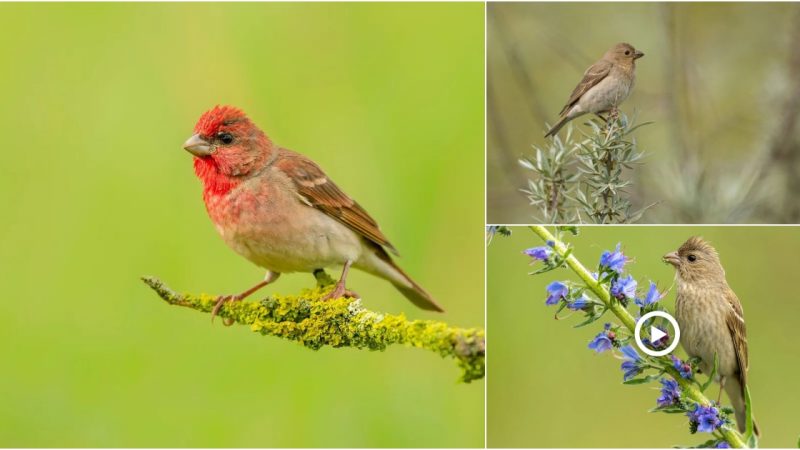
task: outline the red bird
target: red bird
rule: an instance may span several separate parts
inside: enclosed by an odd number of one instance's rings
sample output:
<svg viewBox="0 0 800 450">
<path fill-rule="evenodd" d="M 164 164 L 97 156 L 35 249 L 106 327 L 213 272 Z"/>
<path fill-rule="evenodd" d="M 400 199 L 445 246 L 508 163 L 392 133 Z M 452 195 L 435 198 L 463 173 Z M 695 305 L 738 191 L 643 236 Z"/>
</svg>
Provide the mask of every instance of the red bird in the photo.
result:
<svg viewBox="0 0 800 450">
<path fill-rule="evenodd" d="M 228 106 L 217 106 L 203 114 L 194 128 L 194 134 L 183 145 L 193 155 L 195 173 L 203 184 L 203 198 L 209 215 L 223 239 L 233 250 L 267 271 L 265 279 L 241 294 L 220 297 L 212 313 L 212 319 L 226 301 L 239 301 L 277 279 L 282 272 L 312 272 L 333 266 L 343 266 L 341 278 L 325 299 L 356 295 L 345 288 L 346 277 L 351 266 L 390 281 L 405 297 L 424 310 L 443 311 L 430 295 L 397 266 L 386 250 L 397 251 L 380 230 L 375 220 L 359 205 L 330 180 L 318 165 L 304 156 L 274 144 L 241 110 Z"/>
</svg>

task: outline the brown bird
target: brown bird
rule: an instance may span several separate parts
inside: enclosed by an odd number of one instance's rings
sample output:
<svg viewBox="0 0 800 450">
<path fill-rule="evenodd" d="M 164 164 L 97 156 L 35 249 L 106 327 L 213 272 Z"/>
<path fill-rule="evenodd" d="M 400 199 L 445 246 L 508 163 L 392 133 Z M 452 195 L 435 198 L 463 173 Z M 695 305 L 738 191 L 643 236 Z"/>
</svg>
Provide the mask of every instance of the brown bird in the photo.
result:
<svg viewBox="0 0 800 450">
<path fill-rule="evenodd" d="M 618 43 L 605 53 L 603 57 L 587 69 L 581 81 L 575 88 L 566 104 L 560 113 L 560 118 L 545 135 L 547 137 L 555 135 L 565 124 L 571 120 L 588 113 L 599 114 L 615 110 L 628 96 L 634 84 L 635 76 L 635 60 L 645 55 L 627 43 Z"/>
<path fill-rule="evenodd" d="M 717 358 L 717 370 L 715 378 L 720 384 L 719 402 L 722 390 L 726 391 L 734 409 L 739 430 L 744 433 L 746 424 L 745 387 L 747 383 L 748 353 L 745 322 L 741 303 L 726 281 L 725 273 L 716 250 L 701 237 L 690 237 L 677 251 L 666 254 L 662 259 L 675 267 L 677 287 L 676 308 L 676 318 L 681 330 L 681 343 L 690 357 L 700 358 L 700 372 L 710 374 Z M 760 433 L 754 422 L 755 434 Z"/>
</svg>

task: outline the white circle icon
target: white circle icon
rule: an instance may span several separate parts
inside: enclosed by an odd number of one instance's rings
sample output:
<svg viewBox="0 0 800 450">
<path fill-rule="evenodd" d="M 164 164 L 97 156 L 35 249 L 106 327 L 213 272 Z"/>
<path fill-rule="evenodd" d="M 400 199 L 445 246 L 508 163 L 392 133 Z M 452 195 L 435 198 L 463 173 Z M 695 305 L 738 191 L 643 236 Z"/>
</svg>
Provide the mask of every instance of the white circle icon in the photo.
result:
<svg viewBox="0 0 800 450">
<path fill-rule="evenodd" d="M 639 319 L 635 326 L 635 340 L 640 349 L 645 353 L 651 356 L 657 357 L 666 355 L 672 352 L 678 345 L 680 337 L 680 329 L 676 320 L 670 315 L 663 311 L 653 311 L 646 314 Z M 641 330 L 644 323 L 649 319 L 654 317 L 661 317 L 667 320 L 673 327 L 675 335 L 670 345 L 665 349 L 657 351 L 651 349 L 642 342 L 641 337 Z M 663 331 L 651 325 L 650 330 L 650 335 L 653 342 L 657 341 L 667 335 Z"/>
</svg>

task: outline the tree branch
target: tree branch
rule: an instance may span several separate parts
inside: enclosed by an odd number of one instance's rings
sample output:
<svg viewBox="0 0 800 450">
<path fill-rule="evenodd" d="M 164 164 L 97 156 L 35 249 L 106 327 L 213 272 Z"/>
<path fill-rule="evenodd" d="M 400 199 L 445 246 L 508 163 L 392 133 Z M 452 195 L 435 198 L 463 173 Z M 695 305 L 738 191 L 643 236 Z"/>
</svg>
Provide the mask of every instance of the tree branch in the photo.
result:
<svg viewBox="0 0 800 450">
<path fill-rule="evenodd" d="M 253 331 L 298 342 L 310 349 L 317 350 L 324 346 L 357 348 L 383 351 L 391 344 L 402 344 L 435 352 L 441 356 L 454 358 L 462 370 L 461 381 L 468 382 L 484 377 L 485 369 L 485 331 L 481 328 L 457 328 L 440 321 L 426 320 L 407 320 L 404 315 L 383 314 L 366 310 L 358 299 L 343 298 L 332 300 L 320 299 L 332 289 L 333 281 L 326 273 L 317 276 L 317 288 L 304 290 L 298 296 L 282 296 L 274 295 L 259 301 L 228 302 L 220 310 L 218 315 L 222 318 L 229 318 L 240 324 L 249 325 Z M 217 300 L 217 296 L 207 295 L 178 294 L 155 277 L 143 277 L 142 280 L 169 304 L 186 307 L 210 314 Z"/>
</svg>

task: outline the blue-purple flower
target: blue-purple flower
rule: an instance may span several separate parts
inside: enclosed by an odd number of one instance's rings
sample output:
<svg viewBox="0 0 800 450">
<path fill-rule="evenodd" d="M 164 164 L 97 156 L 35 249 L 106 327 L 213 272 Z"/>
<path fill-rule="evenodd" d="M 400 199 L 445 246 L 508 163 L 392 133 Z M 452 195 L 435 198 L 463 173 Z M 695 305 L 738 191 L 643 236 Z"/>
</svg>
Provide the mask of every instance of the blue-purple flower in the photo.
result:
<svg viewBox="0 0 800 450">
<path fill-rule="evenodd" d="M 620 350 L 624 356 L 622 365 L 620 366 L 624 373 L 623 377 L 625 382 L 634 377 L 643 371 L 641 364 L 643 360 L 635 349 L 630 345 L 626 345 L 620 348 Z"/>
<path fill-rule="evenodd" d="M 662 298 L 661 294 L 657 290 L 656 284 L 651 281 L 649 289 L 647 293 L 643 299 L 635 298 L 634 302 L 641 307 L 644 307 L 658 301 Z"/>
<path fill-rule="evenodd" d="M 715 407 L 711 406 L 703 406 L 699 404 L 695 404 L 693 410 L 687 412 L 687 416 L 689 417 L 691 428 L 701 432 L 711 433 L 720 428 L 723 423 L 723 421 L 719 414 L 719 410 Z"/>
<path fill-rule="evenodd" d="M 723 441 L 719 441 L 716 445 L 715 448 L 722 449 L 727 449 L 731 448 L 729 443 L 727 441 L 721 440 Z"/>
<path fill-rule="evenodd" d="M 637 283 L 631 274 L 626 277 L 617 279 L 613 284 L 610 291 L 611 295 L 620 300 L 634 298 L 636 293 Z"/>
<path fill-rule="evenodd" d="M 569 288 L 564 284 L 558 281 L 554 281 L 547 286 L 547 290 L 548 296 L 546 300 L 546 305 L 556 305 L 562 298 L 566 298 L 569 293 Z"/>
<path fill-rule="evenodd" d="M 691 365 L 687 362 L 681 360 L 673 355 L 670 356 L 673 362 L 673 367 L 678 370 L 682 378 L 688 379 L 692 379 L 692 370 Z"/>
<path fill-rule="evenodd" d="M 613 342 L 616 337 L 616 334 L 610 330 L 610 323 L 605 323 L 604 330 L 593 338 L 588 345 L 588 348 L 598 353 L 609 350 L 613 347 Z"/>
<path fill-rule="evenodd" d="M 577 311 L 582 309 L 586 307 L 589 303 L 589 299 L 588 299 L 585 295 L 585 294 L 571 302 L 568 303 L 567 306 L 569 309 Z"/>
<path fill-rule="evenodd" d="M 609 270 L 621 274 L 626 263 L 627 259 L 620 250 L 621 244 L 618 243 L 614 252 L 605 251 L 601 254 L 600 263 L 601 268 L 604 267 Z"/>
<path fill-rule="evenodd" d="M 552 255 L 552 251 L 550 247 L 544 246 L 538 246 L 540 247 L 535 247 L 524 250 L 523 253 L 531 257 L 534 262 L 539 260 L 543 261 L 547 261 Z"/>
<path fill-rule="evenodd" d="M 681 391 L 676 380 L 661 378 L 660 381 L 662 385 L 661 392 L 661 396 L 657 400 L 658 407 L 665 407 L 674 405 L 678 403 L 680 399 Z"/>
</svg>

